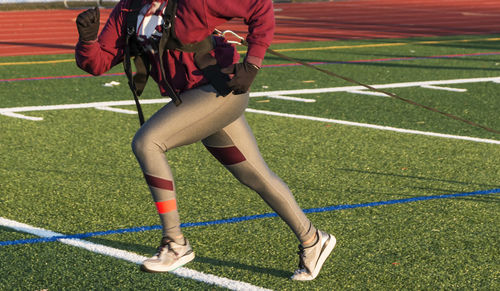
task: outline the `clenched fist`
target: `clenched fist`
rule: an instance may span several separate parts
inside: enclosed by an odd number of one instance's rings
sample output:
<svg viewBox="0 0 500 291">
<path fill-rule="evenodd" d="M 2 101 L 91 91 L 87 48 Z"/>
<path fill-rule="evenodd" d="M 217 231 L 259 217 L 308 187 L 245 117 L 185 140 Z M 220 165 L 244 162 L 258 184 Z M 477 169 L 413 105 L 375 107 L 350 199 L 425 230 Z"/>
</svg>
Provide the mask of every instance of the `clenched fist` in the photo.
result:
<svg viewBox="0 0 500 291">
<path fill-rule="evenodd" d="M 227 84 L 231 91 L 235 94 L 242 94 L 248 92 L 248 91 L 256 76 L 259 70 L 259 67 L 253 64 L 249 63 L 245 61 L 246 62 L 236 64 L 223 69 L 222 72 L 229 74 L 234 74 L 234 76 Z"/>
<path fill-rule="evenodd" d="M 91 8 L 79 14 L 76 20 L 76 23 L 79 35 L 79 39 L 82 41 L 91 41 L 96 40 L 99 28 L 100 15 L 99 8 L 95 7 L 96 8 Z"/>
</svg>

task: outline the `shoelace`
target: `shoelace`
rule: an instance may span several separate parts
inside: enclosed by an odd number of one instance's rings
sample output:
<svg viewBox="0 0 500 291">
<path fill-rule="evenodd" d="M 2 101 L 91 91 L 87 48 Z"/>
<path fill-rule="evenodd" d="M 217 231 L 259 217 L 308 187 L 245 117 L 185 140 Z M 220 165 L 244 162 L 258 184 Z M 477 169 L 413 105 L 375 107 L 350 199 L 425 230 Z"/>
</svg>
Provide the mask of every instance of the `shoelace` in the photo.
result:
<svg viewBox="0 0 500 291">
<path fill-rule="evenodd" d="M 159 256 L 160 256 L 162 252 L 163 252 L 166 247 L 167 249 L 167 253 L 170 252 L 171 252 L 176 256 L 178 256 L 180 254 L 174 250 L 171 246 L 170 243 L 173 241 L 166 241 L 162 240 L 160 245 L 157 249 L 157 251 L 156 255 Z"/>
<path fill-rule="evenodd" d="M 299 263 L 298 268 L 301 269 L 305 269 L 305 265 L 304 263 L 306 256 L 305 250 L 303 246 L 301 245 L 299 245 L 299 251 L 297 253 L 299 256 Z"/>
</svg>

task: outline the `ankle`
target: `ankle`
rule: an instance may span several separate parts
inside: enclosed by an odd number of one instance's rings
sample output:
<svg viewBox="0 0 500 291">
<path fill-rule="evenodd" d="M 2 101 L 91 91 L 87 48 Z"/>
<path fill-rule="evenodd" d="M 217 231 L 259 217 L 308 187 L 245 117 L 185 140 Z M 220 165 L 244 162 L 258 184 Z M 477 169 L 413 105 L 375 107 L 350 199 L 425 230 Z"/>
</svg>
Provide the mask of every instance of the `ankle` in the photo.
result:
<svg viewBox="0 0 500 291">
<path fill-rule="evenodd" d="M 181 245 L 185 245 L 186 244 L 186 240 L 184 236 L 182 235 L 178 237 L 176 237 L 172 240 L 177 244 Z"/>
<path fill-rule="evenodd" d="M 185 245 L 186 243 L 185 237 L 182 235 L 174 237 L 168 236 L 163 236 L 163 237 L 162 241 L 167 242 L 173 242 L 180 245 Z"/>
<path fill-rule="evenodd" d="M 313 237 L 303 242 L 302 245 L 305 248 L 310 247 L 316 244 L 319 238 L 319 237 L 316 232 Z"/>
</svg>

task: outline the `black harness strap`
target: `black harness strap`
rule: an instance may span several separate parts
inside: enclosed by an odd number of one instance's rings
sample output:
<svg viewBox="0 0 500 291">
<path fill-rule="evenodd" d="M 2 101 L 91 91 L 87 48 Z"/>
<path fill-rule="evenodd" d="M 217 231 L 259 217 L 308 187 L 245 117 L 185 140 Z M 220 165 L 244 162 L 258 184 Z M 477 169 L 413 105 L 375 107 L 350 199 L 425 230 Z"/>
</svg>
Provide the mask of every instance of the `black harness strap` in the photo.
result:
<svg viewBox="0 0 500 291">
<path fill-rule="evenodd" d="M 133 94 L 141 127 L 145 121 L 143 112 L 138 97 L 142 94 L 148 79 L 150 72 L 150 63 L 147 55 L 143 52 L 142 48 L 138 45 L 136 37 L 136 30 L 138 15 L 142 6 L 142 0 L 132 0 L 126 18 L 126 34 L 124 51 L 125 55 L 123 62 L 125 73 L 128 79 L 129 86 Z M 166 86 L 167 92 L 177 106 L 182 103 L 178 95 L 166 79 L 163 60 L 163 55 L 165 46 L 160 44 L 167 41 L 170 33 L 170 26 L 174 19 L 177 5 L 177 0 L 169 0 L 166 8 L 164 29 L 160 42 L 159 55 L 161 67 L 161 72 L 163 80 Z M 133 57 L 136 70 L 136 75 L 132 74 L 131 58 Z"/>
<path fill-rule="evenodd" d="M 190 53 L 194 53 L 194 60 L 197 66 L 201 69 L 204 76 L 222 96 L 227 96 L 231 91 L 227 84 L 229 80 L 229 76 L 221 72 L 221 69 L 216 60 L 210 53 L 214 48 L 215 41 L 212 35 L 206 37 L 206 38 L 199 42 L 188 44 L 184 44 L 179 41 L 175 32 L 175 16 L 177 9 L 177 0 L 169 0 L 164 15 L 164 27 L 162 36 L 159 45 L 159 52 L 161 57 L 163 54 L 164 50 L 176 50 Z M 160 58 L 160 62 L 163 80 L 165 78 L 165 73 L 162 58 Z M 182 102 L 178 96 L 177 99 L 172 98 L 177 106 Z"/>
<path fill-rule="evenodd" d="M 199 42 L 188 44 L 184 44 L 179 41 L 175 33 L 175 17 L 177 9 L 177 0 L 168 0 L 163 17 L 164 24 L 161 37 L 157 49 L 158 49 L 161 75 L 168 94 L 172 99 L 176 106 L 180 105 L 182 101 L 177 93 L 167 81 L 163 57 L 166 50 L 176 50 L 190 53 L 194 53 L 194 60 L 196 64 L 201 70 L 205 78 L 210 82 L 220 95 L 225 96 L 232 92 L 226 83 L 230 80 L 229 76 L 221 72 L 221 69 L 216 60 L 210 53 L 215 48 L 215 41 L 212 34 Z M 142 7 L 142 0 L 131 0 L 130 10 L 127 14 L 126 21 L 126 25 L 125 55 L 123 63 L 125 72 L 128 79 L 129 86 L 133 94 L 137 109 L 141 126 L 144 122 L 144 117 L 138 97 L 143 93 L 150 71 L 150 63 L 148 57 L 141 47 L 137 44 L 136 33 L 137 20 L 139 12 Z M 134 62 L 136 69 L 136 74 L 132 75 L 131 57 L 134 57 Z"/>
<path fill-rule="evenodd" d="M 173 89 L 167 81 L 166 76 L 163 59 L 164 52 L 167 47 L 166 46 L 167 43 L 172 34 L 171 32 L 174 30 L 174 26 L 175 16 L 177 9 L 177 0 L 169 0 L 167 4 L 163 18 L 164 21 L 162 35 L 159 45 L 159 54 L 160 66 L 162 77 L 167 88 L 168 93 L 174 102 L 176 106 L 181 105 L 182 101 L 178 95 Z"/>
<path fill-rule="evenodd" d="M 136 38 L 135 37 L 138 14 L 141 7 L 141 0 L 132 0 L 131 3 L 130 10 L 127 14 L 126 21 L 126 34 L 124 51 L 125 55 L 123 62 L 125 73 L 127 77 L 129 86 L 133 94 L 141 127 L 145 121 L 143 112 L 138 98 L 144 89 L 149 75 L 149 61 L 147 61 L 147 56 L 141 54 L 136 42 Z M 134 56 L 134 61 L 137 71 L 134 77 L 132 73 L 131 60 L 131 56 Z"/>
</svg>

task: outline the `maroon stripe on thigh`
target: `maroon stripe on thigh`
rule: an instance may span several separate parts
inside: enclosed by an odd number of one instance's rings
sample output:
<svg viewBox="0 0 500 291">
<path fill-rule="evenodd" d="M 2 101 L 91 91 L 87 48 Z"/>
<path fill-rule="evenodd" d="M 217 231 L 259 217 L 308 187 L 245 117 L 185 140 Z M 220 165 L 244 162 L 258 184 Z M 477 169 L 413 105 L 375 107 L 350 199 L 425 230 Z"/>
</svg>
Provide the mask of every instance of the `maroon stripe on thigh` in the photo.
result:
<svg viewBox="0 0 500 291">
<path fill-rule="evenodd" d="M 172 181 L 157 177 L 145 174 L 144 174 L 147 184 L 153 187 L 161 189 L 173 191 L 174 190 L 173 183 Z"/>
<path fill-rule="evenodd" d="M 212 147 L 208 146 L 204 145 L 208 150 L 218 161 L 224 165 L 231 165 L 239 163 L 245 161 L 246 159 L 236 146 L 224 147 L 223 148 L 217 147 Z"/>
</svg>

